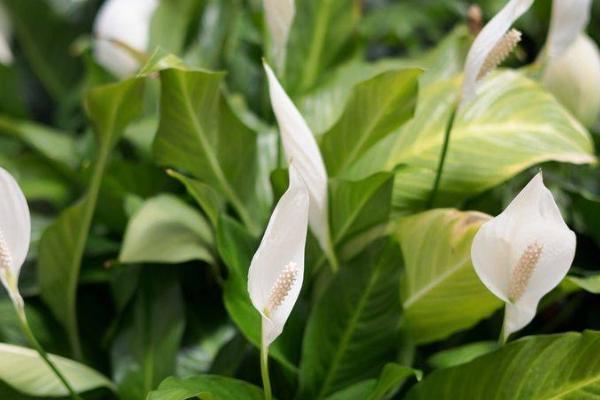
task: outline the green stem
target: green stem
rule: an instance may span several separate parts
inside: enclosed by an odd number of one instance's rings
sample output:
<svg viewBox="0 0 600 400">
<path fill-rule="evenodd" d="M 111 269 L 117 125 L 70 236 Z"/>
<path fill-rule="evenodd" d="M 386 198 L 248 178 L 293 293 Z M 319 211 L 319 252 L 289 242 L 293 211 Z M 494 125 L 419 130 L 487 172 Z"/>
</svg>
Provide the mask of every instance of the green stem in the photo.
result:
<svg viewBox="0 0 600 400">
<path fill-rule="evenodd" d="M 261 343 L 260 359 L 261 365 L 261 374 L 263 383 L 263 387 L 264 395 L 265 400 L 272 400 L 272 396 L 270 380 L 268 366 L 268 348 L 265 344 L 263 340 Z"/>
<path fill-rule="evenodd" d="M 31 344 L 48 366 L 51 369 L 67 390 L 73 400 L 82 400 L 81 398 L 69 383 L 65 376 L 60 371 L 56 365 L 52 361 L 47 353 L 35 337 L 31 329 L 26 316 L 24 305 L 20 307 L 16 305 L 16 308 L 20 323 L 23 332 Z"/>
<path fill-rule="evenodd" d="M 505 335 L 506 323 L 506 308 L 505 310 L 505 314 L 503 318 L 503 322 L 498 341 L 498 342 L 501 348 L 503 346 L 507 343 L 508 336 Z"/>
<path fill-rule="evenodd" d="M 454 123 L 458 107 L 458 103 L 455 101 L 452 106 L 451 113 L 445 129 L 444 140 L 437 168 L 435 179 L 430 196 L 427 202 L 427 209 L 432 208 L 435 202 L 437 194 L 438 193 L 447 154 L 449 146 L 450 138 Z"/>
</svg>

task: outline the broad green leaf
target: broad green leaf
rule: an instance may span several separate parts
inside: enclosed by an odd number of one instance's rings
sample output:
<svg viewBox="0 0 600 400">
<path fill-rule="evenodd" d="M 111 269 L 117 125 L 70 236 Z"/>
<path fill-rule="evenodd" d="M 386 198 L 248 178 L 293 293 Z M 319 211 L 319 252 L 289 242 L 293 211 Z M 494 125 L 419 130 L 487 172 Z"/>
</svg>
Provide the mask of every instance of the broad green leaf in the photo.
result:
<svg viewBox="0 0 600 400">
<path fill-rule="evenodd" d="M 159 46 L 172 53 L 180 53 L 183 48 L 190 24 L 194 19 L 198 17 L 198 12 L 204 0 L 171 0 L 167 1 L 161 1 L 153 15 L 150 31 L 150 49 Z"/>
<path fill-rule="evenodd" d="M 187 400 L 191 398 L 196 398 L 202 400 L 224 400 L 228 399 L 251 400 L 264 400 L 264 395 L 261 389 L 246 382 L 231 378 L 212 375 L 203 375 L 183 379 L 169 378 L 164 381 L 156 391 L 150 393 L 147 400 Z"/>
<path fill-rule="evenodd" d="M 77 167 L 79 163 L 79 159 L 75 141 L 69 133 L 55 130 L 29 121 L 0 116 L 0 132 L 17 137 L 33 149 L 39 154 L 43 156 L 63 171 L 68 171 Z"/>
<path fill-rule="evenodd" d="M 370 379 L 352 385 L 344 389 L 338 391 L 331 395 L 326 398 L 326 400 L 337 400 L 360 399 L 367 399 L 368 397 L 373 391 L 377 383 L 375 379 Z"/>
<path fill-rule="evenodd" d="M 170 269 L 153 268 L 147 267 L 142 274 L 140 285 L 128 314 L 123 320 L 125 324 L 122 331 L 118 334 L 111 350 L 114 377 L 122 400 L 133 400 L 144 399 L 148 392 L 158 387 L 161 381 L 174 373 L 176 357 L 181 344 L 186 320 L 181 289 L 176 275 L 171 273 Z"/>
<path fill-rule="evenodd" d="M 227 216 L 221 216 L 217 231 L 217 247 L 222 260 L 227 267 L 229 274 L 224 286 L 224 301 L 227 312 L 246 338 L 256 346 L 260 347 L 261 340 L 260 331 L 261 322 L 260 315 L 251 302 L 247 288 L 247 279 L 248 271 L 253 254 L 258 247 L 258 242 L 248 231 Z M 294 314 L 298 312 L 298 304 L 286 326 L 283 334 L 272 345 L 269 350 L 271 355 L 279 362 L 289 370 L 295 372 L 297 368 L 294 364 L 292 356 L 294 350 L 298 351 L 299 344 L 294 337 Z"/>
<path fill-rule="evenodd" d="M 553 97 L 534 82 L 513 71 L 503 71 L 488 78 L 482 83 L 479 97 L 458 114 L 451 135 L 451 140 L 438 196 L 447 205 L 497 185 L 529 167 L 547 161 L 556 161 L 581 164 L 594 162 L 593 144 L 589 134 Z M 443 132 L 453 103 L 458 95 L 460 79 L 453 79 L 429 85 L 422 90 L 415 118 L 403 127 L 394 143 L 387 144 L 391 149 L 386 166 L 389 170 L 401 165 L 397 172 L 394 193 L 394 206 L 396 210 L 420 208 L 429 196 L 433 183 L 443 141 Z"/>
<path fill-rule="evenodd" d="M 431 211 L 404 218 L 399 221 L 395 235 L 400 243 L 404 257 L 405 269 L 402 287 L 404 313 L 409 329 L 417 343 L 426 343 L 442 339 L 455 332 L 472 326 L 501 306 L 501 302 L 481 283 L 473 268 L 470 257 L 472 239 L 480 226 L 490 218 L 488 215 L 476 212 L 465 212 L 449 209 L 437 209 Z"/>
<path fill-rule="evenodd" d="M 242 124 L 232 112 L 221 93 L 223 74 L 204 71 L 188 71 L 177 69 L 168 69 L 160 72 L 162 86 L 160 123 L 154 144 L 154 154 L 157 161 L 162 165 L 175 167 L 209 185 L 226 198 L 252 233 L 258 234 L 262 222 L 266 219 L 267 205 L 260 201 L 256 188 L 257 150 L 256 135 Z"/>
<path fill-rule="evenodd" d="M 375 388 L 367 400 L 381 400 L 387 398 L 391 394 L 398 390 L 409 377 L 414 376 L 419 380 L 421 377 L 421 372 L 408 367 L 397 364 L 391 363 L 386 365 L 378 379 Z"/>
<path fill-rule="evenodd" d="M 0 343 L 0 380 L 21 393 L 28 395 L 42 398 L 67 397 L 69 393 L 53 372 L 40 357 L 37 352 L 32 349 Z M 105 388 L 114 389 L 114 385 L 105 377 L 98 372 L 82 364 L 59 356 L 51 355 L 50 357 L 78 393 L 82 393 L 99 388 Z"/>
<path fill-rule="evenodd" d="M 198 203 L 209 219 L 214 229 L 216 229 L 220 213 L 224 211 L 225 205 L 221 196 L 211 187 L 195 179 L 191 178 L 172 170 L 168 170 L 167 173 L 184 184 L 188 192 L 196 201 Z"/>
<path fill-rule="evenodd" d="M 64 211 L 47 229 L 42 236 L 39 247 L 38 267 L 42 297 L 58 320 L 66 330 L 74 353 L 77 357 L 81 356 L 76 314 L 76 296 L 78 279 L 85 247 L 92 221 L 101 184 L 111 153 L 127 124 L 140 113 L 142 106 L 143 80 L 132 79 L 115 84 L 98 87 L 90 91 L 85 102 L 87 113 L 96 131 L 98 144 L 95 162 L 87 191 L 79 202 Z"/>
<path fill-rule="evenodd" d="M 55 100 L 63 100 L 68 90 L 74 86 L 81 74 L 82 68 L 80 61 L 69 52 L 70 47 L 77 37 L 82 32 L 61 15 L 57 14 L 45 0 L 4 0 L 3 3 L 8 10 L 19 42 L 34 72 Z"/>
<path fill-rule="evenodd" d="M 201 260 L 211 263 L 215 262 L 211 251 L 214 245 L 211 229 L 204 218 L 198 211 L 175 196 L 167 194 L 163 194 L 146 200 L 141 207 L 130 220 L 124 238 L 119 258 L 120 262 L 127 263 L 179 263 L 192 260 Z"/>
<path fill-rule="evenodd" d="M 383 240 L 375 243 L 348 265 L 343 266 L 327 287 L 312 309 L 305 333 L 300 370 L 300 398 L 313 400 L 322 399 L 335 392 L 354 383 L 377 376 L 385 364 L 395 359 L 395 350 L 399 347 L 400 337 L 401 306 L 399 290 L 399 281 L 401 257 L 398 246 L 391 241 Z"/>
<path fill-rule="evenodd" d="M 412 389 L 406 398 L 410 400 L 450 399 L 457 400 L 487 399 L 506 400 L 525 400 L 594 399 L 600 391 L 600 364 L 593 355 L 600 353 L 600 333 L 593 331 L 585 331 L 581 333 L 568 333 L 555 335 L 527 337 L 509 344 L 494 352 L 487 354 L 461 366 L 435 371 Z"/>
<path fill-rule="evenodd" d="M 335 244 L 339 245 L 356 235 L 361 233 L 379 224 L 386 223 L 390 212 L 393 177 L 390 173 L 379 173 L 360 181 L 348 181 L 337 179 L 331 181 L 331 227 Z"/>
<path fill-rule="evenodd" d="M 567 292 L 577 291 L 575 290 L 582 289 L 589 293 L 596 294 L 600 294 L 600 274 L 596 274 L 588 276 L 581 277 L 571 276 L 567 276 L 561 284 L 561 288 Z"/>
<path fill-rule="evenodd" d="M 286 87 L 292 88 L 297 92 L 303 92 L 312 87 L 325 69 L 335 61 L 340 59 L 360 16 L 359 4 L 352 0 L 300 0 L 295 3 L 296 12 L 289 38 L 286 65 Z"/>
<path fill-rule="evenodd" d="M 481 342 L 471 343 L 439 352 L 435 354 L 428 359 L 428 364 L 436 369 L 452 367 L 469 362 L 474 359 L 497 349 L 499 346 L 498 342 L 492 341 Z"/>
<path fill-rule="evenodd" d="M 343 114 L 337 122 L 329 131 L 325 133 L 321 141 L 321 147 L 328 171 L 331 176 L 343 175 L 350 165 L 360 158 L 368 149 L 381 139 L 399 127 L 413 115 L 417 97 L 418 78 L 422 71 L 415 69 L 402 69 L 383 73 L 356 86 Z"/>
</svg>

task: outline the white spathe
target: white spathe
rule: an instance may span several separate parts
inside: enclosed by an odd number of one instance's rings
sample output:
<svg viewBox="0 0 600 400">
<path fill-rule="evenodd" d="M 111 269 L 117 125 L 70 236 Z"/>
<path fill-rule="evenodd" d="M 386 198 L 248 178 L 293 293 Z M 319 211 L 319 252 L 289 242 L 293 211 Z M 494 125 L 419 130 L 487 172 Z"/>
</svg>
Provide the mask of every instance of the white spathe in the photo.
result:
<svg viewBox="0 0 600 400">
<path fill-rule="evenodd" d="M 505 339 L 512 333 L 524 327 L 534 318 L 538 304 L 542 297 L 559 284 L 567 274 L 574 257 L 576 245 L 576 236 L 565 223 L 551 193 L 544 185 L 541 172 L 534 177 L 501 214 L 484 224 L 474 238 L 471 251 L 472 260 L 476 273 L 487 288 L 495 295 L 506 303 L 503 334 Z"/>
<path fill-rule="evenodd" d="M 554 59 L 549 60 L 544 70 L 542 81 L 545 87 L 567 108 L 575 115 L 580 122 L 588 128 L 594 126 L 600 115 L 600 52 L 595 42 L 583 33 L 575 41 L 562 55 Z"/>
<path fill-rule="evenodd" d="M 111 41 L 118 41 L 137 51 L 146 52 L 150 37 L 150 27 L 153 14 L 159 4 L 159 0 L 107 0 L 99 11 L 94 24 L 94 32 L 97 38 L 94 52 L 97 62 L 119 78 L 135 73 L 140 66 L 138 61 L 122 47 Z"/>
<path fill-rule="evenodd" d="M 0 167 L 0 279 L 12 298 L 15 302 L 20 301 L 17 284 L 21 268 L 26 259 L 30 244 L 31 228 L 30 214 L 27 202 L 23 193 L 16 181 L 7 171 Z"/>
<path fill-rule="evenodd" d="M 10 65 L 13 61 L 13 55 L 12 51 L 10 47 L 10 41 L 12 33 L 12 26 L 8 15 L 5 8 L 0 3 L 0 63 L 6 65 Z"/>
<path fill-rule="evenodd" d="M 563 55 L 583 32 L 589 21 L 592 1 L 590 0 L 553 0 L 552 13 L 546 48 L 547 53 L 550 60 L 555 59 Z"/>
<path fill-rule="evenodd" d="M 478 35 L 474 41 L 468 53 L 465 65 L 461 104 L 465 104 L 476 97 L 478 78 L 485 61 L 490 53 L 509 30 L 516 20 L 530 8 L 534 0 L 510 0 L 485 26 Z"/>
<path fill-rule="evenodd" d="M 306 185 L 310 195 L 310 203 L 309 220 L 311 229 L 318 240 L 321 247 L 326 252 L 331 252 L 331 246 L 328 217 L 328 188 L 327 184 L 328 178 L 324 162 L 315 138 L 303 117 L 284 90 L 269 65 L 264 62 L 264 66 L 268 78 L 271 102 L 273 110 L 279 125 L 282 142 L 288 163 L 293 162 Z"/>
<path fill-rule="evenodd" d="M 290 31 L 295 14 L 295 0 L 263 0 L 264 7 L 267 25 L 269 30 L 273 57 L 277 67 L 281 68 L 285 60 L 286 47 Z"/>
<path fill-rule="evenodd" d="M 262 316 L 262 340 L 263 346 L 268 346 L 280 335 L 298 297 L 302 286 L 304 271 L 304 258 L 306 238 L 308 226 L 309 193 L 293 162 L 289 169 L 289 187 L 280 199 L 273 212 L 262 240 L 251 262 L 248 274 L 248 290 L 252 303 Z M 290 265 L 294 267 L 295 273 L 293 282 L 279 298 L 280 302 L 277 306 L 273 307 L 270 300 L 277 283 Z"/>
</svg>

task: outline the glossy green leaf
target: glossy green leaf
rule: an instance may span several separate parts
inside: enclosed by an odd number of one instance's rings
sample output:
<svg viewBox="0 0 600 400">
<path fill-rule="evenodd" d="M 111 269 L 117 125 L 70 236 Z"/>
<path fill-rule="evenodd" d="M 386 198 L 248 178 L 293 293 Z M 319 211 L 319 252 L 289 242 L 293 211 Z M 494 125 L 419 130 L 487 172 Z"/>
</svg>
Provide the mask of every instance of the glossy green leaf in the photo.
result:
<svg viewBox="0 0 600 400">
<path fill-rule="evenodd" d="M 190 27 L 190 23 L 196 18 L 204 0 L 170 0 L 160 2 L 159 5 L 153 15 L 150 31 L 150 49 L 158 46 L 172 53 L 180 53 L 184 45 Z"/>
<path fill-rule="evenodd" d="M 76 314 L 76 296 L 78 279 L 82 260 L 103 176 L 112 151 L 128 123 L 140 113 L 142 106 L 143 80 L 132 79 L 115 84 L 98 87 L 88 94 L 85 105 L 88 115 L 94 126 L 97 135 L 98 143 L 95 162 L 87 191 L 80 201 L 64 211 L 42 236 L 39 247 L 39 275 L 42 297 L 61 324 L 66 328 L 73 352 L 77 357 L 81 356 Z"/>
<path fill-rule="evenodd" d="M 223 74 L 204 71 L 189 71 L 177 69 L 168 69 L 160 72 L 162 86 L 160 123 L 154 144 L 154 156 L 160 164 L 177 168 L 209 185 L 225 197 L 253 233 L 258 234 L 261 224 L 266 218 L 267 209 L 265 199 L 260 200 L 256 188 L 256 135 L 239 121 L 232 112 L 221 93 Z"/>
<path fill-rule="evenodd" d="M 349 40 L 360 15 L 357 3 L 352 0 L 300 0 L 295 3 L 296 12 L 289 38 L 286 65 L 286 87 L 293 88 L 301 92 L 311 88 L 320 76 L 324 69 L 340 59 L 341 53 Z"/>
<path fill-rule="evenodd" d="M 417 98 L 418 81 L 421 71 L 417 69 L 402 69 L 381 74 L 356 86 L 343 114 L 334 126 L 322 136 L 321 147 L 329 175 L 334 176 L 341 175 L 371 147 L 384 137 L 399 127 L 413 115 Z"/>
<path fill-rule="evenodd" d="M 74 86 L 82 71 L 80 60 L 75 57 L 69 51 L 72 44 L 81 32 L 79 28 L 75 26 L 68 20 L 57 13 L 47 1 L 35 0 L 5 0 L 3 3 L 8 10 L 19 42 L 23 49 L 32 69 L 56 101 L 63 100 L 69 89 Z"/>
<path fill-rule="evenodd" d="M 125 234 L 119 259 L 122 263 L 179 263 L 192 260 L 201 260 L 212 263 L 214 259 L 211 253 L 214 244 L 211 229 L 204 217 L 195 209 L 173 195 L 163 194 L 145 201 L 141 207 L 130 220 Z"/>
<path fill-rule="evenodd" d="M 224 400 L 228 399 L 251 400 L 263 400 L 264 396 L 262 390 L 255 386 L 240 380 L 220 376 L 208 375 L 203 375 L 183 379 L 169 378 L 160 385 L 159 389 L 153 392 L 148 396 L 147 400 L 186 400 L 192 398 L 197 398 L 201 400 Z"/>
<path fill-rule="evenodd" d="M 212 187 L 201 182 L 195 179 L 191 178 L 172 170 L 168 170 L 168 174 L 183 183 L 189 193 L 196 201 L 198 203 L 209 219 L 214 229 L 216 229 L 220 213 L 224 210 L 225 206 L 223 198 Z"/>
<path fill-rule="evenodd" d="M 394 243 L 383 240 L 375 243 L 348 265 L 343 266 L 314 305 L 306 328 L 300 370 L 300 398 L 313 400 L 322 399 L 351 384 L 377 376 L 385 364 L 395 359 L 395 351 L 400 343 L 399 331 L 401 316 L 401 305 L 399 291 L 399 278 L 401 266 L 401 258 L 399 249 Z"/>
<path fill-rule="evenodd" d="M 600 391 L 600 364 L 592 355 L 600 352 L 600 333 L 593 331 L 585 331 L 581 333 L 570 333 L 554 335 L 529 337 L 510 343 L 499 350 L 485 355 L 461 366 L 435 371 L 412 389 L 406 398 L 410 400 L 450 399 L 457 400 L 487 399 L 508 400 L 525 400 L 592 399 L 597 398 Z"/>
<path fill-rule="evenodd" d="M 169 274 L 170 270 L 152 270 L 148 268 L 143 272 L 138 292 L 124 321 L 124 326 L 117 336 L 111 350 L 114 377 L 122 400 L 133 400 L 144 399 L 148 392 L 158 387 L 161 381 L 174 373 L 177 352 L 180 347 L 185 325 L 184 305 L 180 285 L 175 274 Z"/>
<path fill-rule="evenodd" d="M 469 362 L 474 359 L 497 349 L 499 346 L 498 342 L 492 341 L 487 341 L 485 342 L 481 342 L 471 343 L 439 352 L 428 359 L 428 364 L 437 369 L 444 368 L 448 368 Z"/>
<path fill-rule="evenodd" d="M 27 348 L 0 343 L 0 381 L 4 382 L 19 392 L 27 395 L 42 398 L 65 397 L 70 394 L 56 376 L 34 350 Z M 50 357 L 78 393 L 82 393 L 99 388 L 105 388 L 114 389 L 114 385 L 105 377 L 98 372 L 84 365 L 62 357 L 51 355 Z"/>
<path fill-rule="evenodd" d="M 331 227 L 334 241 L 338 246 L 352 237 L 380 224 L 386 223 L 390 213 L 393 178 L 392 174 L 386 173 L 379 173 L 360 181 L 347 181 L 340 179 L 332 180 L 330 184 L 331 190 Z"/>
<path fill-rule="evenodd" d="M 481 225 L 491 217 L 477 212 L 462 212 L 450 209 L 438 209 L 401 219 L 397 227 L 395 235 L 401 245 L 405 264 L 402 291 L 404 311 L 409 329 L 417 343 L 426 343 L 444 338 L 457 331 L 468 328 L 489 315 L 502 304 L 480 281 L 473 268 L 470 256 L 472 239 Z"/>
</svg>

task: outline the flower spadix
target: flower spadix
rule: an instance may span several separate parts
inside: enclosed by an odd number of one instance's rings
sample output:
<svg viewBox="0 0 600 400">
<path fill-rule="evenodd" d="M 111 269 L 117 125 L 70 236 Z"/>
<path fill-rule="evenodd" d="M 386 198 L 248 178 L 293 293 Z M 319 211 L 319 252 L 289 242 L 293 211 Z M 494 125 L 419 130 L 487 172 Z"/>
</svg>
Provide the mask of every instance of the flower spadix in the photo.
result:
<svg viewBox="0 0 600 400">
<path fill-rule="evenodd" d="M 139 68 L 140 64 L 131 51 L 146 52 L 149 41 L 151 20 L 155 10 L 159 4 L 159 0 L 107 0 L 99 11 L 94 24 L 94 32 L 98 40 L 95 46 L 95 58 L 101 65 L 118 77 L 122 77 L 132 74 Z"/>
<path fill-rule="evenodd" d="M 534 177 L 501 214 L 484 224 L 474 238 L 471 253 L 474 268 L 480 279 L 491 292 L 506 303 L 503 334 L 504 338 L 526 326 L 535 316 L 537 306 L 541 298 L 560 283 L 567 273 L 574 258 L 576 243 L 575 234 L 568 228 L 563 219 L 551 193 L 544 185 L 541 172 Z"/>
<path fill-rule="evenodd" d="M 467 56 L 464 73 L 461 104 L 465 104 L 476 97 L 477 85 L 478 81 L 490 72 L 506 59 L 521 39 L 521 34 L 516 30 L 510 29 L 514 22 L 529 9 L 534 0 L 510 0 L 485 26 L 478 35 L 474 41 Z"/>
<path fill-rule="evenodd" d="M 26 258 L 29 249 L 31 229 L 30 214 L 25 197 L 19 186 L 12 176 L 5 170 L 0 167 L 0 279 L 18 309 L 23 307 L 23 302 L 18 289 L 18 280 L 21 268 Z"/>
<path fill-rule="evenodd" d="M 264 7 L 267 25 L 269 30 L 271 45 L 271 51 L 277 67 L 281 68 L 285 59 L 286 48 L 289 34 L 295 14 L 295 0 L 263 0 Z"/>
<path fill-rule="evenodd" d="M 262 317 L 262 340 L 263 346 L 269 346 L 281 333 L 285 324 L 299 295 L 303 280 L 304 270 L 304 257 L 306 238 L 308 226 L 309 195 L 307 189 L 294 164 L 289 167 L 289 187 L 280 199 L 273 212 L 261 242 L 251 262 L 248 275 L 248 289 L 252 303 Z"/>
<path fill-rule="evenodd" d="M 328 217 L 328 203 L 327 174 L 324 162 L 315 138 L 303 117 L 284 90 L 269 65 L 264 62 L 264 66 L 269 82 L 270 96 L 273 110 L 279 125 L 283 147 L 288 161 L 292 160 L 309 191 L 310 199 L 309 221 L 311 229 L 323 250 L 330 253 L 332 249 L 330 237 Z"/>
</svg>

